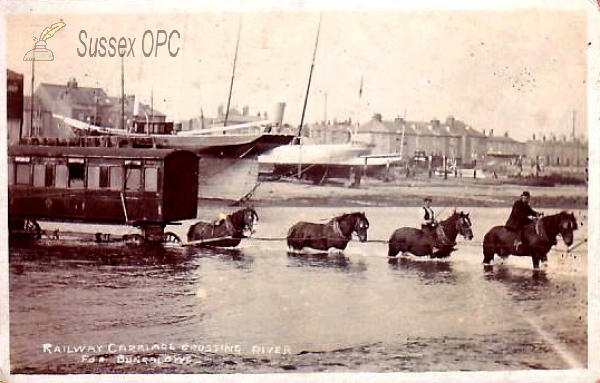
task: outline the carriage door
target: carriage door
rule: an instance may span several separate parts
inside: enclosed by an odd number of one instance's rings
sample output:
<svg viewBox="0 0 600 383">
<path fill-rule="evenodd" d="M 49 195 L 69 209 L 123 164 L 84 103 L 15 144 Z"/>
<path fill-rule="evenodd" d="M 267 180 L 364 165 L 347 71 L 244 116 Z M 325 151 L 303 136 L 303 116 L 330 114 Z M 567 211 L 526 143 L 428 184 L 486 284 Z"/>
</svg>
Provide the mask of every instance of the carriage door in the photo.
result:
<svg viewBox="0 0 600 383">
<path fill-rule="evenodd" d="M 86 187 L 85 183 L 86 173 L 85 158 L 69 158 L 67 162 L 67 205 L 67 217 L 72 217 L 78 219 L 83 219 L 86 215 L 85 211 L 86 207 Z"/>
<path fill-rule="evenodd" d="M 159 186 L 161 182 L 162 173 L 160 168 L 162 164 L 161 161 L 151 160 L 147 160 L 143 169 L 143 176 L 144 180 L 143 187 L 145 219 L 154 221 L 163 222 L 162 200 L 159 189 Z"/>
<path fill-rule="evenodd" d="M 138 221 L 144 221 L 145 210 L 143 205 L 142 184 L 142 160 L 126 160 L 124 164 L 124 192 L 128 217 L 129 220 Z"/>
</svg>

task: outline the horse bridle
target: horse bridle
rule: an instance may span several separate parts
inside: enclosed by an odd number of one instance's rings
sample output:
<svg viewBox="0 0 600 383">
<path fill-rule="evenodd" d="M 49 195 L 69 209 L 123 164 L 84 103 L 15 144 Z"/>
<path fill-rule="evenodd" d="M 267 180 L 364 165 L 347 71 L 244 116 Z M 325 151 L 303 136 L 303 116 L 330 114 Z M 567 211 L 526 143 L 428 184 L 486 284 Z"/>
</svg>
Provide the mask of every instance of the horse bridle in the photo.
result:
<svg viewBox="0 0 600 383">
<path fill-rule="evenodd" d="M 255 217 L 257 222 L 258 220 L 258 216 L 256 212 L 252 209 L 247 209 L 244 213 L 244 226 L 241 230 L 249 230 L 252 234 L 253 229 L 253 225 L 255 221 Z M 250 222 L 245 221 L 248 213 L 250 216 Z"/>
<path fill-rule="evenodd" d="M 353 233 L 359 234 L 358 229 L 361 228 L 361 224 L 365 224 L 364 225 L 363 227 L 368 229 L 368 224 L 365 219 L 361 216 L 360 216 L 356 222 L 353 229 Z"/>
<path fill-rule="evenodd" d="M 572 233 L 578 228 L 578 224 L 577 224 L 576 220 L 571 219 L 571 217 L 567 215 L 567 219 L 562 221 L 560 225 L 560 228 L 559 233 L 562 237 L 564 231 L 569 231 Z"/>
<path fill-rule="evenodd" d="M 457 221 L 463 223 L 459 226 L 462 228 L 463 227 L 470 228 L 472 225 L 469 218 L 465 215 L 459 215 L 459 220 Z M 460 230 L 456 230 L 462 235 L 463 235 Z"/>
<path fill-rule="evenodd" d="M 340 226 L 339 221 L 337 218 L 333 219 L 333 229 L 337 235 L 341 237 L 346 239 L 351 238 L 353 232 L 354 233 L 355 233 L 358 237 L 359 233 L 358 231 L 361 225 L 361 223 L 364 223 L 364 226 L 368 228 L 368 224 L 367 224 L 366 220 L 361 217 L 359 217 L 357 221 L 356 221 L 350 234 L 350 236 L 346 236 L 341 230 Z"/>
</svg>

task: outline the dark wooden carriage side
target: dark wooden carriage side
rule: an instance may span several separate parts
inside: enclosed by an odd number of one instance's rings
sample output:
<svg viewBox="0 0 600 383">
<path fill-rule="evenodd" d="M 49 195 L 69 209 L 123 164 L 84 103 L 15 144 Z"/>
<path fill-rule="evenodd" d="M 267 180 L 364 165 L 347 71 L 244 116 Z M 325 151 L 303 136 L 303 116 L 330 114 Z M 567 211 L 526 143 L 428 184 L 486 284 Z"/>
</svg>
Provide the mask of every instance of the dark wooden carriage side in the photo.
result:
<svg viewBox="0 0 600 383">
<path fill-rule="evenodd" d="M 49 146 L 17 145 L 8 148 L 9 221 L 18 225 L 25 220 L 46 220 L 91 223 L 122 224 L 140 227 L 147 239 L 153 240 L 162 235 L 164 226 L 170 222 L 197 217 L 198 175 L 198 159 L 196 154 L 185 150 L 155 149 Z"/>
</svg>

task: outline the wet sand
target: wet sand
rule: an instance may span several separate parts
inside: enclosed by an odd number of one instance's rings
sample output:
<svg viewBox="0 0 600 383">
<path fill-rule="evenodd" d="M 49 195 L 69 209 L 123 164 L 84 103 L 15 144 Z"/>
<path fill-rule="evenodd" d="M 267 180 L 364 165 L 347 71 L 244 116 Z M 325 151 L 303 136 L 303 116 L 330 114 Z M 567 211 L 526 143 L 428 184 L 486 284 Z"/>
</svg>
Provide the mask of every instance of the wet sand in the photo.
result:
<svg viewBox="0 0 600 383">
<path fill-rule="evenodd" d="M 349 187 L 342 183 L 330 183 L 320 186 L 294 181 L 269 181 L 261 183 L 253 195 L 251 201 L 255 206 L 421 206 L 423 196 L 432 196 L 434 206 L 449 207 L 470 207 L 474 206 L 491 207 L 510 207 L 523 190 L 528 190 L 532 193 L 531 205 L 539 208 L 584 209 L 588 207 L 587 186 L 562 185 L 551 187 L 529 187 L 511 184 L 504 184 L 497 180 L 456 178 L 443 179 L 435 178 L 433 179 L 414 179 L 385 182 L 374 179 L 364 179 L 359 187 Z"/>
</svg>

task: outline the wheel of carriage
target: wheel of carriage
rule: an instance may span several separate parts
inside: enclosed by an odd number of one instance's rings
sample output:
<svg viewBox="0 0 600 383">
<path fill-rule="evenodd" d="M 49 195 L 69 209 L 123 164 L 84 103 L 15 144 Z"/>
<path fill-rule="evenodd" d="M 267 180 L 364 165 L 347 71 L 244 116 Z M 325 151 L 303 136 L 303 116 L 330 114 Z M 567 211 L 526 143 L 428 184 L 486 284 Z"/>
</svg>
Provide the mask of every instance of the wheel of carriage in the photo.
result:
<svg viewBox="0 0 600 383">
<path fill-rule="evenodd" d="M 165 232 L 163 240 L 163 243 L 168 244 L 177 245 L 181 245 L 182 243 L 181 238 L 180 240 L 179 236 L 172 232 Z"/>
<path fill-rule="evenodd" d="M 26 219 L 25 221 L 24 219 L 23 229 L 26 235 L 32 238 L 38 239 L 41 238 L 41 228 L 39 224 L 34 220 L 32 220 Z"/>
<path fill-rule="evenodd" d="M 145 243 L 145 240 L 143 236 L 138 234 L 125 234 L 123 237 L 123 241 L 128 245 L 140 245 Z"/>
</svg>

